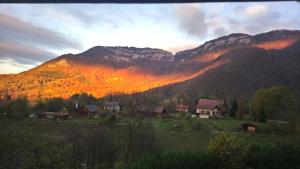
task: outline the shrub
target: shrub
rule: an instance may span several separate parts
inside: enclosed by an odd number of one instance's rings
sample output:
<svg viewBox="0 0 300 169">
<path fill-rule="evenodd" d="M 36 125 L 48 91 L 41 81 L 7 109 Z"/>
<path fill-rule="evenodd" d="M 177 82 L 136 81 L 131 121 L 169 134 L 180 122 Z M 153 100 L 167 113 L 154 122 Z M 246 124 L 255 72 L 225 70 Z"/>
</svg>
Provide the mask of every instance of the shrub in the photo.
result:
<svg viewBox="0 0 300 169">
<path fill-rule="evenodd" d="M 248 147 L 247 143 L 242 139 L 238 137 L 231 135 L 222 133 L 217 136 L 211 140 L 208 146 L 209 152 L 216 160 L 216 161 L 220 162 L 221 166 L 225 169 L 236 169 L 245 168 L 246 166 L 246 161 L 248 157 L 248 150 L 247 152 Z"/>
</svg>

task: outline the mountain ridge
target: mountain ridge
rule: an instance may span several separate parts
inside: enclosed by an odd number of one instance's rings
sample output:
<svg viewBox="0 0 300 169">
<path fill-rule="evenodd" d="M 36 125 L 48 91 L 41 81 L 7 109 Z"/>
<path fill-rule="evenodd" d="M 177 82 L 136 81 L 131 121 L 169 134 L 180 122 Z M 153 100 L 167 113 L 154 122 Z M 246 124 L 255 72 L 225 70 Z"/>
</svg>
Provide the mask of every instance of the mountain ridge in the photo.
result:
<svg viewBox="0 0 300 169">
<path fill-rule="evenodd" d="M 255 35 L 251 35 L 236 33 L 214 39 L 206 42 L 195 48 L 179 52 L 174 55 L 167 51 L 158 48 L 112 47 L 96 46 L 78 54 L 66 54 L 44 63 L 30 70 L 17 74 L 6 77 L 2 76 L 0 80 L 0 95 L 3 96 L 6 91 L 15 98 L 19 96 L 26 96 L 31 99 L 55 97 L 62 97 L 67 98 L 77 93 L 86 92 L 101 97 L 111 93 L 120 92 L 129 93 L 146 91 L 150 89 L 183 82 L 188 81 L 206 76 L 212 71 L 218 70 L 227 65 L 237 64 L 238 59 L 241 64 L 245 64 L 241 58 L 251 52 L 252 56 L 269 55 L 285 55 L 279 51 L 288 51 L 290 46 L 290 55 L 300 50 L 296 47 L 292 48 L 292 45 L 299 42 L 300 36 L 300 31 L 279 30 L 269 32 Z M 203 83 L 211 84 L 212 83 L 211 82 L 195 82 L 196 84 Z M 273 61 L 269 59 L 266 64 Z M 241 56 L 236 58 L 235 54 Z M 290 78 L 297 76 L 293 74 Z M 195 84 L 192 88 L 197 88 Z M 289 62 L 287 59 L 282 61 Z M 297 70 L 297 67 L 292 68 Z"/>
</svg>

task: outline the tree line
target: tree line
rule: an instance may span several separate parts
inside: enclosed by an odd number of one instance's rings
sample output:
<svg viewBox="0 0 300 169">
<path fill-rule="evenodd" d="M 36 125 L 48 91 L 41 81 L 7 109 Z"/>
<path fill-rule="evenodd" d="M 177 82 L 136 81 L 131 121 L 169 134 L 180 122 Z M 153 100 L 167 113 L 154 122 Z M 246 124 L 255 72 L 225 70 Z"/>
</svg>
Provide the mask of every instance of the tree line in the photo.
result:
<svg viewBox="0 0 300 169">
<path fill-rule="evenodd" d="M 94 96 L 84 93 L 76 94 L 68 99 L 58 98 L 40 99 L 30 103 L 26 97 L 20 97 L 6 104 L 0 104 L 0 111 L 1 115 L 5 114 L 8 117 L 14 117 L 18 118 L 27 117 L 32 112 L 52 111 L 56 112 L 60 111 L 75 112 L 75 104 L 78 103 L 81 105 L 90 104 L 95 104 L 100 106 L 104 100 L 119 101 L 123 109 L 128 112 L 135 112 L 141 105 L 150 107 L 159 106 L 164 106 L 168 112 L 175 112 L 176 104 L 181 103 L 189 105 L 191 114 L 195 112 L 194 108 L 200 98 L 212 98 L 208 96 L 200 96 L 195 98 L 191 98 L 187 96 L 175 96 L 167 98 L 161 93 L 136 93 L 130 94 L 112 93 L 105 97 L 101 98 L 95 98 Z M 266 122 L 267 119 L 276 119 L 289 121 L 295 124 L 297 119 L 298 113 L 300 109 L 300 105 L 298 104 L 299 96 L 296 92 L 284 86 L 270 86 L 272 87 L 263 88 L 256 91 L 253 96 L 246 99 L 238 99 L 234 98 L 228 99 L 224 99 L 224 104 L 220 109 L 221 113 L 234 117 L 242 118 L 246 115 L 251 116 L 253 120 L 261 122 Z"/>
</svg>

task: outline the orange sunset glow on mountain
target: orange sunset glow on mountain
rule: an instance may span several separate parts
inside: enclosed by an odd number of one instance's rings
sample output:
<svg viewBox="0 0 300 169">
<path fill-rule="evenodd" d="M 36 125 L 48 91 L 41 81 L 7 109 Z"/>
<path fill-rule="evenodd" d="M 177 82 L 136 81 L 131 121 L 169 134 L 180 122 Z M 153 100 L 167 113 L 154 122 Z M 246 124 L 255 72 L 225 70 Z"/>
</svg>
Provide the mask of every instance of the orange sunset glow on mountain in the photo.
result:
<svg viewBox="0 0 300 169">
<path fill-rule="evenodd" d="M 278 37 L 271 39 L 261 39 L 261 37 L 268 36 L 268 33 L 254 36 L 235 34 L 223 37 L 207 42 L 196 48 L 189 50 L 191 52 L 179 60 L 177 58 L 181 57 L 182 51 L 174 55 L 170 53 L 159 49 L 143 48 L 113 47 L 95 47 L 77 55 L 68 54 L 47 62 L 33 69 L 19 74 L 3 76 L 0 81 L 0 88 L 3 98 L 6 93 L 13 98 L 25 96 L 31 99 L 59 97 L 68 98 L 77 93 L 85 92 L 97 97 L 101 97 L 115 93 L 131 93 L 140 92 L 159 87 L 198 78 L 207 73 L 232 62 L 232 60 L 228 55 L 233 51 L 249 47 L 257 47 L 266 50 L 283 50 L 288 47 L 299 41 L 300 33 L 291 31 L 274 31 L 269 34 L 278 34 Z"/>
<path fill-rule="evenodd" d="M 300 3 L 296 1 L 247 1 L 209 2 L 161 0 L 160 1 L 142 0 L 105 0 L 101 3 L 95 3 L 99 0 L 77 0 L 75 4 L 70 0 L 48 0 L 42 3 L 38 0 L 28 3 L 13 3 L 17 0 L 4 0 L 0 5 L 0 169 L 299 169 L 300 161 Z"/>
</svg>

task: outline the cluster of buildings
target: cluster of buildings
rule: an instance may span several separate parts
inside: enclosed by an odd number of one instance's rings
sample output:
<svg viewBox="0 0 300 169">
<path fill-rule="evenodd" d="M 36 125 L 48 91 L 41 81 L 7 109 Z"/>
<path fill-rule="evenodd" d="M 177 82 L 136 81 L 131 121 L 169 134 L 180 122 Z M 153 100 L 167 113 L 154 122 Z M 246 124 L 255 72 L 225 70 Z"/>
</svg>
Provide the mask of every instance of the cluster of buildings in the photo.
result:
<svg viewBox="0 0 300 169">
<path fill-rule="evenodd" d="M 176 111 L 179 112 L 191 114 L 191 117 L 208 118 L 222 116 L 223 114 L 221 110 L 222 106 L 224 106 L 224 102 L 223 100 L 211 99 L 199 99 L 198 103 L 197 103 L 196 107 L 192 107 L 192 109 L 195 109 L 195 113 L 192 114 L 190 111 L 191 110 L 189 106 L 187 105 L 181 104 L 177 104 L 176 107 Z M 138 114 L 149 115 L 156 115 L 163 116 L 168 115 L 167 109 L 161 106 L 152 108 L 148 108 L 144 106 L 141 106 L 143 107 L 138 109 Z"/>
<path fill-rule="evenodd" d="M 82 114 L 80 115 L 94 114 L 103 112 L 103 110 L 106 111 L 116 112 L 120 111 L 120 102 L 109 101 L 105 101 L 103 104 L 103 108 L 99 107 L 100 106 L 89 104 L 91 105 L 83 105 L 75 104 L 75 106 L 77 113 Z M 54 119 L 66 119 L 70 118 L 70 113 L 66 112 L 40 112 L 42 113 L 34 114 L 30 114 L 29 118 L 37 118 Z"/>
<path fill-rule="evenodd" d="M 189 111 L 191 110 L 189 106 L 187 105 L 181 104 L 177 104 L 176 107 L 176 111 L 178 112 L 187 113 L 191 115 L 191 117 L 208 118 L 220 116 L 222 115 L 221 108 L 224 104 L 224 100 L 208 99 L 199 99 L 197 104 L 194 108 L 195 110 L 193 114 Z M 94 114 L 98 113 L 102 114 L 105 112 L 118 112 L 122 109 L 121 108 L 120 102 L 114 101 L 104 101 L 102 107 L 100 107 L 96 105 L 88 104 L 90 105 L 81 105 L 77 104 L 75 105 L 76 109 L 77 112 L 82 115 L 89 114 Z M 138 115 L 138 114 L 148 116 L 146 115 L 153 116 L 165 116 L 169 115 L 169 113 L 165 107 L 161 106 L 156 107 L 138 106 L 133 114 Z M 43 112 L 39 114 L 39 117 L 51 119 L 64 119 L 68 118 L 70 114 L 66 112 Z"/>
</svg>

